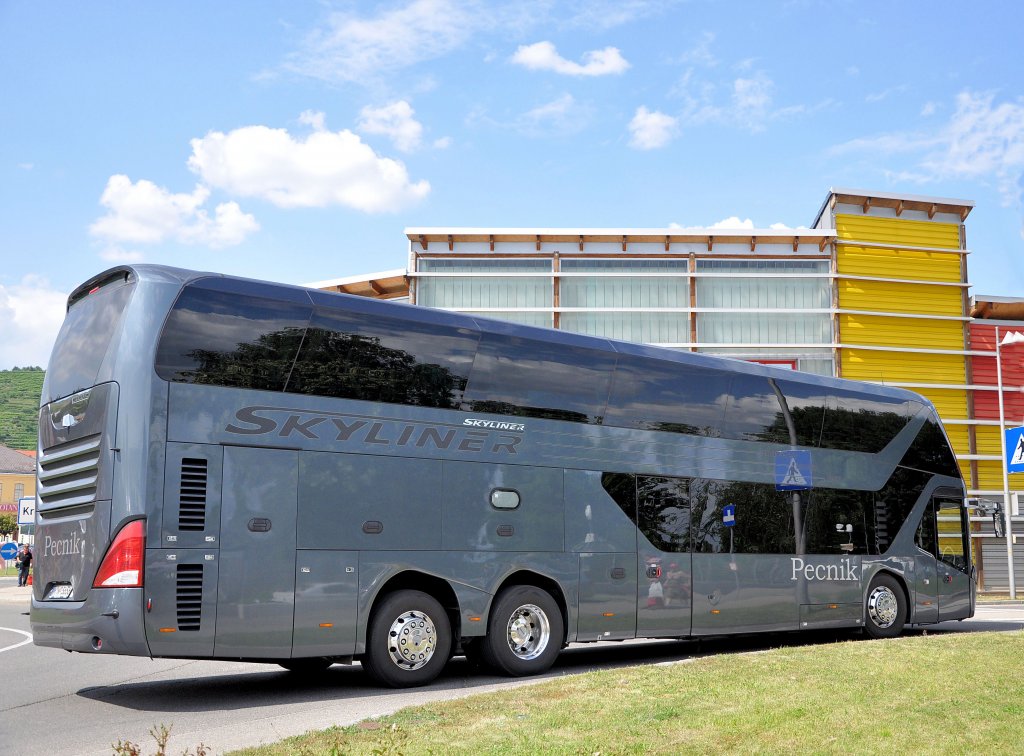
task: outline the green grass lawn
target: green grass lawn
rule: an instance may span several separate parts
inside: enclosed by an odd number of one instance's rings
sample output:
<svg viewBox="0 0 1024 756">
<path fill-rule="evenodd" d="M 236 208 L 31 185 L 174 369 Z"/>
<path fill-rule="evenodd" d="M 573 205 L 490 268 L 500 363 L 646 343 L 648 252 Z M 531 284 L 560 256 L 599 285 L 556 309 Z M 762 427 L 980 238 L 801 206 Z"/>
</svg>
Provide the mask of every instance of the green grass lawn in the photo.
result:
<svg viewBox="0 0 1024 756">
<path fill-rule="evenodd" d="M 235 755 L 375 753 L 527 753 L 602 754 L 637 753 L 776 753 L 979 754 L 1024 752 L 1024 633 L 964 633 L 917 636 L 886 641 L 851 641 L 742 654 L 725 654 L 667 666 L 645 666 L 577 675 L 518 689 L 407 709 L 384 719 L 292 738 L 275 745 L 239 751 Z"/>
</svg>

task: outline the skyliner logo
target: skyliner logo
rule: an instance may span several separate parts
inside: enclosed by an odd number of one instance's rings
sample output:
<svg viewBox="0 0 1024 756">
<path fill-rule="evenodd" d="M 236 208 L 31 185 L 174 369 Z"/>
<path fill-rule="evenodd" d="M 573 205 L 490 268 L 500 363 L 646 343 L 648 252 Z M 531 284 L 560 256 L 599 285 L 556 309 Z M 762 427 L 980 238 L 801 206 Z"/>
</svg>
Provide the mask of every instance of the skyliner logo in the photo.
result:
<svg viewBox="0 0 1024 756">
<path fill-rule="evenodd" d="M 458 424 L 420 422 L 401 419 L 319 412 L 272 406 L 247 406 L 236 411 L 233 421 L 224 428 L 227 433 L 244 436 L 264 436 L 302 441 L 304 439 L 400 448 L 451 450 L 471 453 L 518 454 L 516 447 L 524 440 L 525 424 L 469 418 Z"/>
</svg>

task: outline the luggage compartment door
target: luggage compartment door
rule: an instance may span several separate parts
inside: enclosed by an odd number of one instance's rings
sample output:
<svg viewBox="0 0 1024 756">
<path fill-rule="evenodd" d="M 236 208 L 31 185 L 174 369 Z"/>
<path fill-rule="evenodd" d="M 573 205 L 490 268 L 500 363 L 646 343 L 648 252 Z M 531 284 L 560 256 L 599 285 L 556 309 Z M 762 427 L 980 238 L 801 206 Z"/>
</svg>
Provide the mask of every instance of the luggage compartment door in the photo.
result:
<svg viewBox="0 0 1024 756">
<path fill-rule="evenodd" d="M 284 659 L 291 657 L 295 596 L 297 485 L 298 451 L 225 446 L 224 451 L 217 627 L 214 654 L 219 657 Z"/>
</svg>

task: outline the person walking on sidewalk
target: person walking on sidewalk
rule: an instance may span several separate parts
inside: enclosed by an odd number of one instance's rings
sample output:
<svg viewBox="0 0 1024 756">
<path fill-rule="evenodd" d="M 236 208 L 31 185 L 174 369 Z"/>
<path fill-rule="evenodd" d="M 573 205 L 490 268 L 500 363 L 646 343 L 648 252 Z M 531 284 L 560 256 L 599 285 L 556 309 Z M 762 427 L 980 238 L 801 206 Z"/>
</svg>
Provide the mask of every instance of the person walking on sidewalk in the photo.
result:
<svg viewBox="0 0 1024 756">
<path fill-rule="evenodd" d="M 28 584 L 28 578 L 33 557 L 32 553 L 27 544 L 22 544 L 21 549 L 16 558 L 16 562 L 18 567 L 18 587 L 25 586 Z"/>
</svg>

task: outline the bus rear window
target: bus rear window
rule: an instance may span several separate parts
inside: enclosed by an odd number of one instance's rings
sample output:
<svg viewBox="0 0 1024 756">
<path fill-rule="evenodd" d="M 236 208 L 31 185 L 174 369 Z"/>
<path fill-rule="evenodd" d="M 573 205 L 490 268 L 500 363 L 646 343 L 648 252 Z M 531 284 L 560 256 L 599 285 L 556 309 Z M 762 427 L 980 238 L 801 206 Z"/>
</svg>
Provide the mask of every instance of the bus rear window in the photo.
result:
<svg viewBox="0 0 1024 756">
<path fill-rule="evenodd" d="M 129 282 L 127 273 L 121 272 L 75 295 L 58 336 L 47 369 L 48 401 L 60 398 L 95 385 L 100 368 L 121 322 L 122 316 L 134 287 L 134 282 Z"/>
</svg>

